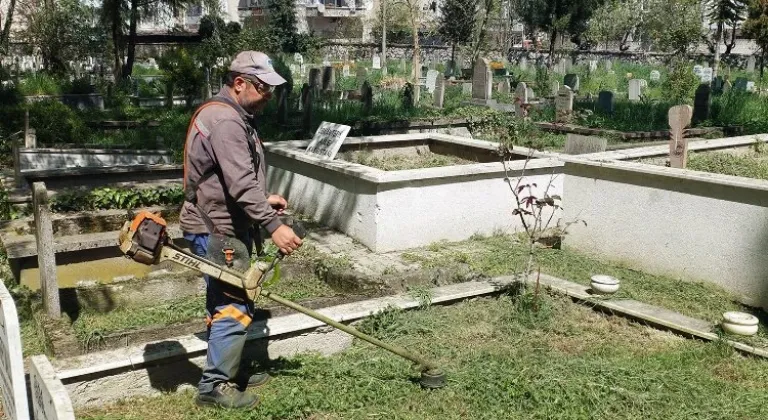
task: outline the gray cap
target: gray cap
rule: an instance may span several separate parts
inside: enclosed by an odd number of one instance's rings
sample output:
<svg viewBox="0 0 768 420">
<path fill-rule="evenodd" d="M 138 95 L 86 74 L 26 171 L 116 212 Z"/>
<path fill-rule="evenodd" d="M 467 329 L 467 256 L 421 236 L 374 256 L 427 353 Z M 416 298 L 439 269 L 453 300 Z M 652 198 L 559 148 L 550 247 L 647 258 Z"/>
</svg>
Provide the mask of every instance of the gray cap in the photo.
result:
<svg viewBox="0 0 768 420">
<path fill-rule="evenodd" d="M 269 85 L 276 86 L 286 83 L 286 80 L 276 72 L 272 64 L 272 60 L 264 53 L 255 51 L 243 51 L 237 55 L 230 65 L 230 71 L 256 77 L 263 82 Z"/>
</svg>

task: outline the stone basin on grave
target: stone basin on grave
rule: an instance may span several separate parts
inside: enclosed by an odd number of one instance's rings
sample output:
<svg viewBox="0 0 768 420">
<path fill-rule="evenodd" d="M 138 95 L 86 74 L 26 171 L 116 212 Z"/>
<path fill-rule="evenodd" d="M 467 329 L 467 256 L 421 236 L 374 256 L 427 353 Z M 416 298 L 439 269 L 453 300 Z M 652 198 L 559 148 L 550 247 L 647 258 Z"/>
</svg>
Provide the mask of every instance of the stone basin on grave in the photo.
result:
<svg viewBox="0 0 768 420">
<path fill-rule="evenodd" d="M 501 231 L 511 232 L 522 228 L 519 218 L 513 217 L 514 199 L 509 186 L 504 180 L 505 170 L 497 154 L 498 143 L 442 134 L 421 133 L 417 134 L 347 138 L 335 160 L 325 160 L 304 153 L 309 141 L 293 141 L 267 144 L 268 186 L 270 191 L 286 197 L 292 209 L 347 234 L 375 252 L 386 252 L 424 246 L 441 240 L 460 241 L 477 234 L 489 235 Z M 550 195 L 562 195 L 561 163 L 551 154 L 514 146 L 514 159 L 506 164 L 512 184 L 525 172 L 526 183 L 536 183 L 535 194 L 541 196 L 551 181 Z M 448 157 L 461 158 L 463 164 L 415 169 L 387 171 L 341 159 L 356 152 L 380 157 L 416 155 L 427 152 Z M 526 166 L 526 157 L 530 152 L 533 156 Z"/>
</svg>

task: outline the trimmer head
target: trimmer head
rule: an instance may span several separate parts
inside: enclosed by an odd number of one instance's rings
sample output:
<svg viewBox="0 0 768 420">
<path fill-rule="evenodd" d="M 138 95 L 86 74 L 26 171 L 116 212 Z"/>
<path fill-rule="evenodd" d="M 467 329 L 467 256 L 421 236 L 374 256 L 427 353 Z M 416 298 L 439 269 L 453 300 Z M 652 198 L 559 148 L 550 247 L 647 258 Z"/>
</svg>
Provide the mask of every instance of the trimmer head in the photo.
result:
<svg viewBox="0 0 768 420">
<path fill-rule="evenodd" d="M 420 384 L 422 388 L 429 389 L 436 389 L 443 388 L 446 384 L 446 374 L 442 370 L 438 369 L 433 369 L 427 370 L 421 372 Z"/>
</svg>

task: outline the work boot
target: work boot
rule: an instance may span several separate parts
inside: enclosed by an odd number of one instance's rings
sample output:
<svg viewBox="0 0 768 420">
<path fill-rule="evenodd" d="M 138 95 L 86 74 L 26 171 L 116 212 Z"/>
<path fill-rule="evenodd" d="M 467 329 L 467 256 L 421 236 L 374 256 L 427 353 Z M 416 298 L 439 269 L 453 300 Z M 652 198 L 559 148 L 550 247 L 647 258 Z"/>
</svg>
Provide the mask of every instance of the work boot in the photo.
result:
<svg viewBox="0 0 768 420">
<path fill-rule="evenodd" d="M 240 391 L 231 383 L 221 383 L 215 387 L 213 391 L 209 393 L 200 393 L 197 398 L 196 403 L 201 406 L 216 406 L 229 409 L 234 408 L 243 408 L 248 409 L 256 407 L 259 402 L 258 396 Z"/>
<path fill-rule="evenodd" d="M 272 377 L 268 373 L 264 372 L 257 372 L 246 377 L 245 375 L 239 376 L 235 382 L 237 385 L 238 389 L 242 390 L 260 387 L 266 384 L 271 381 Z"/>
</svg>

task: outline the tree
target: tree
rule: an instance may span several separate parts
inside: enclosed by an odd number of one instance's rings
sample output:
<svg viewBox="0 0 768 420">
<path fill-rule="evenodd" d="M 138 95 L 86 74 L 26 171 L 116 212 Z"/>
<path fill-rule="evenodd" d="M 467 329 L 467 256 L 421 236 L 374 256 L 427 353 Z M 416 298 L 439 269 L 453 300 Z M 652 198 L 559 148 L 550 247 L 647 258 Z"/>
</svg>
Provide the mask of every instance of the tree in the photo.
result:
<svg viewBox="0 0 768 420">
<path fill-rule="evenodd" d="M 549 68 L 553 65 L 555 43 L 559 36 L 570 35 L 571 40 L 579 44 L 583 42 L 582 37 L 587 28 L 588 22 L 595 10 L 602 4 L 602 0 L 516 0 L 520 18 L 530 31 L 539 30 L 548 34 L 550 43 L 549 48 Z"/>
<path fill-rule="evenodd" d="M 445 0 L 441 7 L 441 14 L 438 26 L 438 33 L 446 40 L 451 43 L 452 48 L 451 55 L 451 62 L 455 64 L 455 50 L 457 45 L 467 45 L 471 40 L 474 32 L 476 12 L 478 5 L 477 0 Z"/>
<path fill-rule="evenodd" d="M 68 71 L 67 62 L 89 55 L 93 51 L 99 51 L 98 45 L 101 41 L 99 30 L 93 26 L 95 19 L 95 13 L 92 8 L 86 6 L 78 0 L 61 0 L 57 2 L 47 1 L 45 3 L 33 2 L 27 4 L 28 8 L 22 12 L 28 24 L 21 37 L 41 53 L 44 68 L 54 74 L 63 75 Z"/>
<path fill-rule="evenodd" d="M 603 43 L 606 49 L 610 48 L 610 45 L 615 42 L 619 43 L 618 47 L 620 51 L 626 51 L 629 47 L 628 42 L 630 38 L 637 34 L 642 21 L 642 7 L 641 0 L 609 0 L 595 11 L 588 23 L 588 27 L 584 34 L 587 39 L 597 44 Z"/>
<path fill-rule="evenodd" d="M 685 57 L 697 47 L 703 36 L 703 28 L 702 24 L 703 16 L 700 0 L 650 0 L 648 4 L 648 11 L 645 17 L 644 28 L 646 33 L 657 48 L 681 57 Z"/>
<path fill-rule="evenodd" d="M 714 54 L 713 77 L 717 77 L 720 61 L 720 50 L 719 43 L 724 37 L 724 28 L 728 23 L 734 28 L 737 23 L 741 21 L 746 10 L 746 5 L 740 0 L 712 0 L 709 6 L 709 11 L 707 16 L 711 22 L 716 23 L 716 29 L 713 41 L 714 47 Z M 735 29 L 732 34 L 735 38 Z"/>
<path fill-rule="evenodd" d="M 201 64 L 192 50 L 182 47 L 178 47 L 167 52 L 159 58 L 157 62 L 159 68 L 163 73 L 162 79 L 168 88 L 169 92 L 173 92 L 176 87 L 184 96 L 186 101 L 187 107 L 191 107 L 194 99 L 201 94 L 204 83 L 204 76 Z"/>
<path fill-rule="evenodd" d="M 9 3 L 5 18 L 5 23 L 0 21 L 0 25 L 3 25 L 0 29 L 0 53 L 4 54 L 7 53 L 9 39 L 10 37 L 10 29 L 12 25 L 16 6 L 17 2 L 16 0 L 10 0 Z"/>
<path fill-rule="evenodd" d="M 765 55 L 768 48 L 768 0 L 751 0 L 747 9 L 747 17 L 743 26 L 743 30 L 745 35 L 753 39 L 758 46 L 761 52 L 760 69 L 761 80 L 762 79 L 764 68 Z"/>
<path fill-rule="evenodd" d="M 487 43 L 488 27 L 493 13 L 497 10 L 499 5 L 496 0 L 482 0 L 478 2 L 475 30 L 473 38 L 472 55 L 472 60 L 473 62 L 477 60 L 481 49 L 485 47 Z"/>
</svg>

